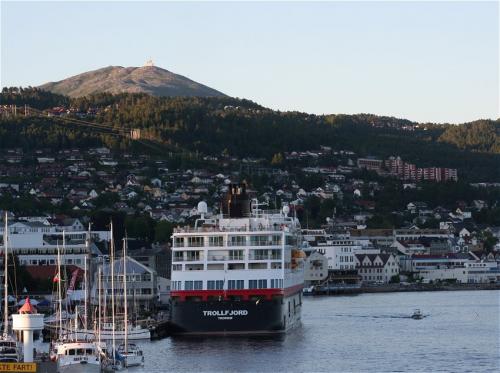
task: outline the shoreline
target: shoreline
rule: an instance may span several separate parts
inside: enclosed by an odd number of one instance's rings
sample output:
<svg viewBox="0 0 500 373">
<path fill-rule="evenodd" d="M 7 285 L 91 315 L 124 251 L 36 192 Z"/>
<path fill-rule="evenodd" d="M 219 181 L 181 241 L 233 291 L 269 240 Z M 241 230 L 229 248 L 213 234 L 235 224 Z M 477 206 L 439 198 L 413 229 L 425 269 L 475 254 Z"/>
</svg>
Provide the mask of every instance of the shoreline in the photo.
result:
<svg viewBox="0 0 500 373">
<path fill-rule="evenodd" d="M 473 283 L 469 284 L 413 284 L 404 286 L 399 284 L 390 284 L 375 286 L 366 286 L 360 288 L 360 293 L 396 292 L 406 292 L 429 291 L 450 291 L 473 290 L 500 290 L 500 283 L 486 283 L 482 284 Z"/>
<path fill-rule="evenodd" d="M 473 283 L 469 284 L 412 284 L 408 285 L 394 284 L 389 284 L 368 286 L 364 286 L 359 288 L 339 289 L 334 289 L 326 290 L 312 294 L 303 294 L 307 296 L 325 296 L 348 295 L 353 295 L 367 293 L 379 293 L 402 292 L 416 292 L 439 291 L 457 291 L 480 290 L 500 290 L 500 283 L 484 283 L 482 284 Z"/>
</svg>

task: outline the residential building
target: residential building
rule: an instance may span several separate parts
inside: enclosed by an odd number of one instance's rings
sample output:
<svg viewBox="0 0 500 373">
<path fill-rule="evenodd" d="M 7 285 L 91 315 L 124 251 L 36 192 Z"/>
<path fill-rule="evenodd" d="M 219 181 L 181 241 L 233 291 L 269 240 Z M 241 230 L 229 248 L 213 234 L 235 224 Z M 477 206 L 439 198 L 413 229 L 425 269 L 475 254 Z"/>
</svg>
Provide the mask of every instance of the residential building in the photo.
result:
<svg viewBox="0 0 500 373">
<path fill-rule="evenodd" d="M 355 254 L 356 267 L 361 278 L 364 283 L 390 283 L 392 276 L 398 276 L 400 271 L 397 257 L 391 254 Z"/>
</svg>

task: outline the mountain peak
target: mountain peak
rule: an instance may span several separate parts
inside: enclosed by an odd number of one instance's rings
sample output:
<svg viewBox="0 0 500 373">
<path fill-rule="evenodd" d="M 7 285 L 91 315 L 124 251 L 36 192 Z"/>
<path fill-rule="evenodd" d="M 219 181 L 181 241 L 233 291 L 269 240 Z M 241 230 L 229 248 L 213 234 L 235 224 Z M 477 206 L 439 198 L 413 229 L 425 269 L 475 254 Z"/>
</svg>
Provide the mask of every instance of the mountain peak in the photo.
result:
<svg viewBox="0 0 500 373">
<path fill-rule="evenodd" d="M 96 93 L 108 92 L 113 94 L 126 92 L 129 93 L 145 93 L 157 96 L 182 96 L 193 97 L 197 96 L 202 97 L 225 96 L 224 94 L 214 89 L 192 80 L 184 76 L 176 74 L 160 67 L 154 65 L 153 60 L 148 60 L 142 67 L 135 67 L 110 66 L 76 75 L 60 81 L 43 84 L 39 88 L 56 93 L 74 97 L 84 96 Z"/>
</svg>

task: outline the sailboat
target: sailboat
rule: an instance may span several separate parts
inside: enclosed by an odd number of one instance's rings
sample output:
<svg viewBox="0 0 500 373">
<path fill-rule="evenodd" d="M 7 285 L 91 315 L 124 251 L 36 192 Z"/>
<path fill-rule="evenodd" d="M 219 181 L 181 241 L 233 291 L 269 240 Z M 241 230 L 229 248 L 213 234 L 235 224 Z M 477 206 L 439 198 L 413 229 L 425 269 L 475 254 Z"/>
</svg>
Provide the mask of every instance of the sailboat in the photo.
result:
<svg viewBox="0 0 500 373">
<path fill-rule="evenodd" d="M 8 217 L 6 212 L 4 218 L 5 227 L 4 225 L 3 243 L 4 249 L 3 253 L 4 255 L 4 308 L 3 313 L 4 317 L 3 326 L 3 333 L 0 337 L 0 362 L 19 362 L 23 361 L 22 354 L 22 347 L 16 340 L 14 336 L 10 333 L 9 328 L 8 298 Z"/>
<path fill-rule="evenodd" d="M 142 350 L 135 344 L 129 343 L 128 338 L 128 333 L 129 329 L 128 324 L 128 304 L 127 299 L 128 295 L 127 288 L 127 264 L 126 260 L 127 256 L 127 240 L 128 239 L 124 238 L 123 243 L 123 288 L 124 310 L 124 331 L 125 337 L 123 343 L 119 345 L 118 350 L 118 355 L 123 358 L 123 363 L 125 367 L 139 366 L 144 364 L 144 358 Z"/>
<path fill-rule="evenodd" d="M 108 272 L 101 274 L 107 277 L 111 276 L 111 290 L 110 288 L 111 301 L 112 319 L 110 323 L 105 316 L 104 321 L 100 323 L 98 330 L 82 329 L 77 332 L 80 339 L 81 338 L 94 338 L 97 332 L 102 342 L 122 341 L 141 340 L 151 340 L 151 335 L 150 330 L 139 325 L 132 325 L 128 323 L 127 315 L 126 314 L 122 323 L 116 323 L 115 304 L 115 262 L 114 258 L 115 254 L 115 247 L 111 225 L 110 258 L 110 262 L 108 266 Z M 126 260 L 124 256 L 123 264 L 126 268 Z M 104 307 L 104 312 L 106 312 L 106 307 Z"/>
<path fill-rule="evenodd" d="M 62 324 L 62 295 L 61 286 L 60 255 L 60 251 L 58 248 L 58 270 L 59 318 L 59 338 L 55 345 L 55 358 L 57 362 L 57 373 L 71 373 L 96 373 L 101 371 L 101 356 L 98 344 L 92 339 L 79 339 L 77 332 L 79 328 L 78 308 L 76 308 L 75 313 L 74 328 L 64 330 Z M 63 231 L 63 247 L 65 247 L 65 237 Z M 85 312 L 84 324 L 87 324 L 86 314 Z M 85 272 L 87 270 L 86 262 L 87 258 L 85 258 Z M 85 308 L 87 305 L 87 299 L 85 299 Z M 87 279 L 87 274 L 85 273 L 85 279 Z M 86 289 L 88 285 L 85 280 Z"/>
</svg>

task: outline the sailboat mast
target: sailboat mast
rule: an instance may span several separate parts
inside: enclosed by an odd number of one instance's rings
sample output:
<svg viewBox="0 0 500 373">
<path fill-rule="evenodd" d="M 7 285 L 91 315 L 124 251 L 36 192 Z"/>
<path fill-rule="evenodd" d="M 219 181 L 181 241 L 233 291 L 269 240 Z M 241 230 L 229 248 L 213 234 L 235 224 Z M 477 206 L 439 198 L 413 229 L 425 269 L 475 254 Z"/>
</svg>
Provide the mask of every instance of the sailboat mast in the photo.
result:
<svg viewBox="0 0 500 373">
<path fill-rule="evenodd" d="M 4 251 L 4 334 L 7 335 L 8 333 L 8 220 L 7 222 L 8 216 L 6 211 L 4 221 L 5 223 L 3 239 Z"/>
<path fill-rule="evenodd" d="M 101 307 L 102 285 L 101 280 L 102 274 L 102 267 L 99 267 L 98 274 L 98 339 L 99 345 L 100 347 L 101 339 L 101 323 L 102 311 Z"/>
<path fill-rule="evenodd" d="M 84 298 L 85 296 L 84 305 L 85 309 L 84 310 L 84 329 L 87 330 L 88 326 L 88 275 L 87 258 L 89 257 L 90 251 L 90 225 L 89 223 L 89 228 L 86 239 L 86 251 L 84 259 L 84 283 L 85 289 Z"/>
<path fill-rule="evenodd" d="M 61 338 L 62 330 L 62 301 L 61 280 L 61 261 L 60 250 L 59 241 L 57 241 L 57 276 L 58 298 L 58 303 L 59 325 L 59 335 Z"/>
<path fill-rule="evenodd" d="M 123 281 L 124 303 L 124 314 L 125 336 L 124 340 L 125 348 L 125 353 L 128 353 L 128 314 L 127 291 L 127 271 L 126 266 L 127 244 L 127 240 L 126 236 L 123 240 Z"/>
<path fill-rule="evenodd" d="M 111 230 L 110 253 L 111 278 L 111 300 L 112 306 L 111 304 L 112 318 L 112 345 L 113 361 L 115 361 L 115 351 L 116 347 L 115 334 L 115 305 L 114 282 L 114 252 L 115 248 L 114 248 L 113 225 L 111 221 L 110 232 Z"/>
</svg>

